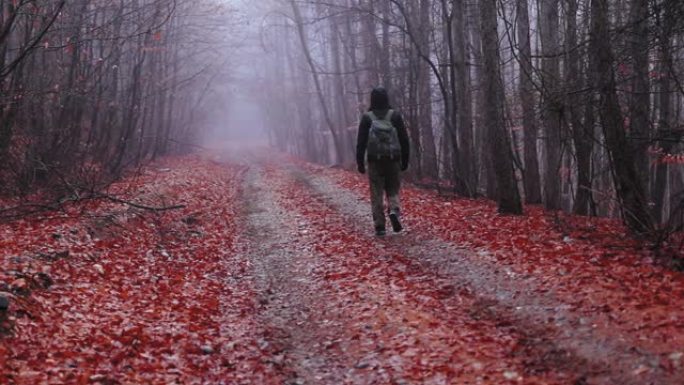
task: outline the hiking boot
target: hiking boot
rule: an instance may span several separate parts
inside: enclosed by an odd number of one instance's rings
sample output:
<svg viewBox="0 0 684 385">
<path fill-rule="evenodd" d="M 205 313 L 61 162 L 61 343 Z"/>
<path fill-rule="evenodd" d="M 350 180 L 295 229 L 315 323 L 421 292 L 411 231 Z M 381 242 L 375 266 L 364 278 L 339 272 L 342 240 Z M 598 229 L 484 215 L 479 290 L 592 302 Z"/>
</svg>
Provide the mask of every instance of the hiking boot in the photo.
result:
<svg viewBox="0 0 684 385">
<path fill-rule="evenodd" d="M 381 237 L 386 235 L 386 231 L 384 227 L 376 227 L 375 232 L 376 236 L 377 236 Z"/>
<path fill-rule="evenodd" d="M 389 216 L 390 221 L 394 232 L 398 232 L 402 231 L 403 228 L 401 224 L 399 219 L 399 215 L 396 213 L 390 213 Z"/>
</svg>

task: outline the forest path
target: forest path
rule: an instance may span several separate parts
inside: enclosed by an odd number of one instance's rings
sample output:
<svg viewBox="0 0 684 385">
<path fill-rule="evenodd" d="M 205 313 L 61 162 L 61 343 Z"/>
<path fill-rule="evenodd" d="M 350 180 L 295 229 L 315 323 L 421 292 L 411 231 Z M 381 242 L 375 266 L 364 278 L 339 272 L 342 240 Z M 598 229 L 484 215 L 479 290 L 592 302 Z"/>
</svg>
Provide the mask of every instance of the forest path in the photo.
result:
<svg viewBox="0 0 684 385">
<path fill-rule="evenodd" d="M 404 232 L 377 239 L 372 229 L 366 176 L 333 168 L 317 166 L 270 151 L 244 148 L 216 158 L 216 152 L 163 159 L 111 187 L 110 192 L 130 201 L 161 207 L 179 203 L 178 209 L 159 212 L 136 209 L 108 200 L 77 202 L 59 211 L 0 224 L 0 296 L 11 302 L 0 318 L 0 383 L 9 385 L 50 384 L 188 383 L 275 384 L 684 384 L 684 275 L 656 265 L 648 250 L 638 249 L 615 220 L 552 215 L 537 207 L 526 207 L 524 217 L 500 216 L 491 202 L 447 197 L 408 185 L 402 190 Z"/>
<path fill-rule="evenodd" d="M 406 257 L 396 253 L 364 234 L 345 228 L 344 218 L 331 211 L 302 185 L 295 170 L 257 164 L 248 171 L 242 193 L 247 244 L 244 251 L 252 262 L 266 339 L 276 355 L 270 360 L 279 367 L 290 384 L 390 384 L 511 383 L 569 383 L 569 376 L 551 371 L 529 375 L 525 373 L 523 360 L 511 352 L 518 338 L 500 329 L 491 321 L 474 319 L 469 311 L 475 304 L 470 294 L 454 292 L 451 286 L 434 275 L 422 271 Z"/>
<path fill-rule="evenodd" d="M 280 353 L 273 359 L 293 384 L 450 383 L 679 384 L 683 378 L 679 362 L 669 363 L 668 358 L 680 359 L 676 352 L 668 356 L 637 343 L 640 337 L 609 333 L 613 325 L 601 314 L 586 314 L 530 275 L 521 275 L 443 237 L 418 226 L 403 233 L 380 239 L 372 236 L 368 203 L 357 192 L 344 187 L 329 174 L 294 161 L 253 154 L 242 160 L 251 165 L 242 192 L 248 241 L 247 251 L 255 268 L 264 324 L 269 331 L 267 339 Z"/>
</svg>

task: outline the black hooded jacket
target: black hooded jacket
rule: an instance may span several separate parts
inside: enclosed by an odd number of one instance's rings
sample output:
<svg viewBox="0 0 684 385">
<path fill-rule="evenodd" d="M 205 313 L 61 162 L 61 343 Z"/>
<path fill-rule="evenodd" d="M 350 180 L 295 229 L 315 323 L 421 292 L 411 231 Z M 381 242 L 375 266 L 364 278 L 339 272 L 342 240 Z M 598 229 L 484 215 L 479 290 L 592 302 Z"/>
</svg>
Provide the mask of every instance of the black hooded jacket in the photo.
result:
<svg viewBox="0 0 684 385">
<path fill-rule="evenodd" d="M 398 137 L 401 148 L 401 157 L 402 169 L 408 165 L 410 152 L 408 134 L 401 115 L 398 111 L 393 111 L 391 119 L 392 124 L 397 130 Z M 361 118 L 358 131 L 357 142 L 356 157 L 358 165 L 363 165 L 369 136 L 369 132 L 372 122 L 371 118 L 365 113 Z M 378 118 L 383 119 L 391 108 L 388 93 L 384 88 L 374 88 L 371 93 L 371 105 L 368 111 L 372 111 Z"/>
</svg>

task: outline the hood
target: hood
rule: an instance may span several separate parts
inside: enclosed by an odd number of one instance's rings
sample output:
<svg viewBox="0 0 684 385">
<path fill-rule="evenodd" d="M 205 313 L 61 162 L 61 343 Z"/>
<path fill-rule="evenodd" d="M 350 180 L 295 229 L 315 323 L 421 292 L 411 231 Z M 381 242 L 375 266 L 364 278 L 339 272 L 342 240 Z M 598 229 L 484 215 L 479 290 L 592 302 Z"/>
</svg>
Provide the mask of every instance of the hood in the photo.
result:
<svg viewBox="0 0 684 385">
<path fill-rule="evenodd" d="M 389 96 L 387 90 L 381 87 L 377 87 L 372 90 L 371 95 L 370 102 L 370 106 L 369 110 L 374 111 L 380 111 L 392 109 L 389 102 Z"/>
</svg>

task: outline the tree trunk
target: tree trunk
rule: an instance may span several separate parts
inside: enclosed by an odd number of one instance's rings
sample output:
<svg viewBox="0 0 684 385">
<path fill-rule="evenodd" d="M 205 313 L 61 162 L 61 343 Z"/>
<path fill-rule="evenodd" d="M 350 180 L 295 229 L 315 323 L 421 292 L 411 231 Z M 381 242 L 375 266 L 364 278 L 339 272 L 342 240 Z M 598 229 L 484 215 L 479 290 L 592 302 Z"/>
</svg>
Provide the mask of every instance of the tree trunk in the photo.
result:
<svg viewBox="0 0 684 385">
<path fill-rule="evenodd" d="M 325 98 L 318 74 L 318 72 L 309 49 L 308 43 L 304 27 L 304 23 L 298 6 L 294 0 L 290 0 L 290 2 L 293 12 L 299 38 L 302 49 L 310 70 L 316 89 L 317 96 L 326 122 L 332 138 L 336 153 L 336 159 L 338 163 L 342 161 L 341 155 L 343 151 L 340 140 L 334 126 Z"/>
<path fill-rule="evenodd" d="M 383 19 L 382 28 L 382 55 L 379 61 L 380 69 L 381 73 L 382 85 L 389 91 L 390 95 L 396 96 L 397 94 L 396 90 L 394 90 L 392 78 L 393 78 L 393 72 L 391 66 L 391 62 L 390 35 L 389 29 L 390 25 L 390 13 L 391 9 L 390 7 L 391 3 L 387 0 L 381 2 L 382 4 L 382 15 Z"/>
<path fill-rule="evenodd" d="M 632 150 L 634 154 L 637 173 L 643 186 L 648 186 L 649 178 L 648 149 L 650 138 L 649 110 L 650 105 L 649 72 L 649 35 L 648 31 L 649 9 L 649 0 L 631 0 L 630 21 L 632 28 L 630 48 L 633 62 L 632 67 L 632 94 L 629 101 L 630 119 L 630 131 Z"/>
<path fill-rule="evenodd" d="M 658 128 L 657 133 L 659 147 L 663 154 L 670 154 L 674 148 L 675 144 L 682 138 L 682 131 L 673 129 L 672 124 L 672 97 L 673 80 L 670 71 L 672 64 L 672 30 L 675 22 L 673 12 L 663 9 L 663 22 L 659 34 L 659 50 L 660 62 L 658 67 L 659 79 L 658 105 L 659 109 Z M 669 165 L 658 158 L 656 164 L 655 179 L 653 184 L 652 197 L 654 203 L 653 213 L 656 223 L 661 223 L 665 220 L 663 212 L 666 201 L 667 184 Z"/>
<path fill-rule="evenodd" d="M 432 100 L 431 71 L 428 63 L 420 57 L 417 64 L 418 66 L 418 80 L 419 126 L 423 156 L 423 170 L 426 177 L 433 179 L 437 179 L 439 171 L 438 167 L 436 146 L 432 123 Z M 431 6 L 432 0 L 420 0 L 420 9 L 419 13 L 420 19 L 418 37 L 418 41 L 419 49 L 423 55 L 430 56 L 430 36 L 431 14 Z"/>
<path fill-rule="evenodd" d="M 559 19 L 559 0 L 541 0 L 541 17 L 540 26 L 543 58 L 542 63 L 543 78 L 542 79 L 543 91 L 542 115 L 545 129 L 546 145 L 546 164 L 544 182 L 544 203 L 546 208 L 550 210 L 557 210 L 561 209 L 560 178 L 559 174 L 561 157 L 561 141 L 560 136 L 562 113 L 562 103 L 559 93 L 559 83 L 560 73 L 558 56 L 559 52 Z"/>
<path fill-rule="evenodd" d="M 475 186 L 469 185 L 465 171 L 465 165 L 460 162 L 464 159 L 461 154 L 463 151 L 459 142 L 459 131 L 463 129 L 459 125 L 459 103 L 457 99 L 457 84 L 456 57 L 454 39 L 454 23 L 455 11 L 452 5 L 450 8 L 447 0 L 442 0 L 442 14 L 444 22 L 446 43 L 448 70 L 444 78 L 447 79 L 448 89 L 445 95 L 445 102 L 446 110 L 445 115 L 448 123 L 446 125 L 446 134 L 451 145 L 451 166 L 453 175 L 452 180 L 454 184 L 455 191 L 460 195 L 469 197 L 474 196 Z"/>
<path fill-rule="evenodd" d="M 458 0 L 453 3 L 453 33 L 454 55 L 452 64 L 455 69 L 455 89 L 456 119 L 458 129 L 459 149 L 459 164 L 466 186 L 468 186 L 468 196 L 472 197 L 476 195 L 477 187 L 477 178 L 474 166 L 474 151 L 472 117 L 472 109 L 470 105 L 471 100 L 468 94 L 469 84 L 470 79 L 466 62 L 467 49 L 466 38 L 466 24 L 465 20 L 466 8 L 466 2 L 463 0 Z"/>
<path fill-rule="evenodd" d="M 567 99 L 567 109 L 570 116 L 571 129 L 575 150 L 577 174 L 577 184 L 575 200 L 573 206 L 573 213 L 580 215 L 589 215 L 591 200 L 591 158 L 594 120 L 592 99 L 594 94 L 590 92 L 585 112 L 580 111 L 581 100 L 578 93 L 583 87 L 580 66 L 580 51 L 577 45 L 577 23 L 576 18 L 578 8 L 577 0 L 567 0 L 567 28 L 566 32 L 567 72 L 568 94 Z M 587 72 L 587 84 L 593 84 L 594 75 L 596 68 L 591 64 Z M 583 112 L 586 120 L 582 122 L 581 116 Z M 589 59 L 592 64 L 594 60 Z"/>
<path fill-rule="evenodd" d="M 474 96 L 476 103 L 474 118 L 474 124 L 476 129 L 475 134 L 477 145 L 475 147 L 482 150 L 477 151 L 478 157 L 477 163 L 480 165 L 478 179 L 484 181 L 485 196 L 490 199 L 497 200 L 497 193 L 496 180 L 491 151 L 488 150 L 491 143 L 485 121 L 486 109 L 489 102 L 487 96 L 483 90 L 487 75 L 483 69 L 482 46 L 482 27 L 480 21 L 480 8 L 474 5 L 470 19 L 475 20 L 472 24 L 470 30 L 470 44 L 472 48 L 472 58 L 476 73 L 474 77 L 477 82 L 475 89 Z"/>
<path fill-rule="evenodd" d="M 348 147 L 349 142 L 346 128 L 351 125 L 349 108 L 345 94 L 345 88 L 342 64 L 342 57 L 340 47 L 340 42 L 339 29 L 337 25 L 337 20 L 332 19 L 330 24 L 331 30 L 331 52 L 334 70 L 337 74 L 334 79 L 334 97 L 337 114 L 336 121 L 343 129 L 340 140 L 345 144 L 342 149 L 342 153 L 338 157 L 339 161 L 343 164 L 354 159 L 352 147 Z"/>
<path fill-rule="evenodd" d="M 359 75 L 360 71 L 357 55 L 357 39 L 358 33 L 353 27 L 353 18 L 351 12 L 345 19 L 346 45 L 347 57 L 350 63 L 351 70 L 353 71 L 353 77 L 354 85 L 356 89 L 357 113 L 360 114 L 365 110 L 365 107 L 363 95 L 369 91 L 364 89 Z M 354 2 L 350 0 L 349 6 L 353 6 Z"/>
<path fill-rule="evenodd" d="M 597 85 L 600 97 L 600 115 L 607 148 L 611 158 L 615 184 L 622 211 L 623 219 L 629 228 L 637 234 L 644 234 L 653 230 L 653 222 L 649 214 L 643 187 L 637 173 L 633 157 L 625 134 L 623 117 L 621 112 L 616 90 L 615 75 L 613 68 L 613 56 L 610 41 L 608 13 L 608 6 L 604 1 L 592 0 L 591 10 L 592 18 L 591 54 L 595 55 L 597 62 Z"/>
<path fill-rule="evenodd" d="M 380 85 L 379 62 L 378 58 L 381 48 L 377 38 L 373 2 L 372 0 L 367 0 L 364 2 L 367 12 L 363 17 L 363 33 L 365 46 L 365 63 L 367 70 L 367 77 L 365 87 L 367 90 Z"/>
<path fill-rule="evenodd" d="M 500 213 L 522 214 L 522 207 L 517 182 L 514 174 L 513 161 L 509 135 L 505 125 L 504 104 L 504 91 L 500 73 L 497 24 L 497 13 L 496 8 L 497 0 L 480 0 L 480 6 L 482 31 L 483 69 L 485 73 L 484 91 L 488 102 L 485 111 L 485 123 L 491 139 L 490 146 L 496 178 L 498 195 L 498 208 Z"/>
<path fill-rule="evenodd" d="M 520 64 L 520 77 L 519 88 L 522 111 L 522 117 L 524 140 L 524 175 L 525 199 L 528 204 L 538 204 L 542 202 L 541 189 L 541 183 L 537 150 L 538 124 L 535 116 L 534 97 L 535 91 L 532 77 L 533 71 L 529 26 L 528 0 L 518 0 L 516 4 L 518 21 L 517 28 Z"/>
</svg>

